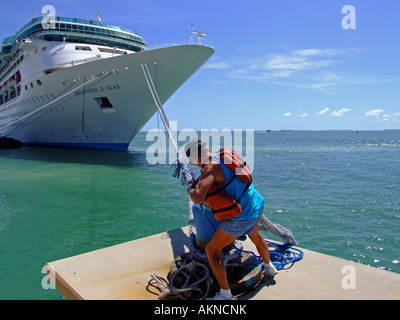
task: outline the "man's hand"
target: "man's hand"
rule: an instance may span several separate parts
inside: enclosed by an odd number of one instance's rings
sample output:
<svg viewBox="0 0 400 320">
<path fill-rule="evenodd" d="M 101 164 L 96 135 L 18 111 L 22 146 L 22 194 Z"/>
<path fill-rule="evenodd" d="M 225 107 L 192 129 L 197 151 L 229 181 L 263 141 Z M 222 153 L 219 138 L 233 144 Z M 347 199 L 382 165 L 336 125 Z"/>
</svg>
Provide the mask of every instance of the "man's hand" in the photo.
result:
<svg viewBox="0 0 400 320">
<path fill-rule="evenodd" d="M 192 177 L 192 182 L 190 186 L 188 187 L 188 191 L 189 191 L 195 188 L 197 184 L 199 178 L 195 179 Z"/>
</svg>

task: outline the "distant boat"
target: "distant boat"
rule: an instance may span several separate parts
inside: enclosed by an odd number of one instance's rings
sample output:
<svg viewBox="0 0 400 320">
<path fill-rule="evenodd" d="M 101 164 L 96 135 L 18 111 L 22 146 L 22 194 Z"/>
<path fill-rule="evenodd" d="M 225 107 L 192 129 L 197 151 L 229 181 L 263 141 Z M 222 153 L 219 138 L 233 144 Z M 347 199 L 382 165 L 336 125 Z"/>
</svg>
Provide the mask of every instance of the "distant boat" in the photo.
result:
<svg viewBox="0 0 400 320">
<path fill-rule="evenodd" d="M 268 133 L 272 133 L 273 132 L 269 129 L 264 132 Z"/>
</svg>

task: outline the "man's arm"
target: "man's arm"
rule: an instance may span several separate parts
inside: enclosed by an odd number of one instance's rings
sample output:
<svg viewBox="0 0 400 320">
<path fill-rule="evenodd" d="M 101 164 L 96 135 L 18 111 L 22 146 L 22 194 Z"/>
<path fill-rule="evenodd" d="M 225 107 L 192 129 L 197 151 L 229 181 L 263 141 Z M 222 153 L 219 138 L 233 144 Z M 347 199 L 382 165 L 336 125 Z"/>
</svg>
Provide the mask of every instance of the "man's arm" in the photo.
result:
<svg viewBox="0 0 400 320">
<path fill-rule="evenodd" d="M 206 197 L 208 191 L 215 181 L 214 173 L 213 172 L 214 166 L 210 165 L 206 165 L 203 170 L 202 174 L 197 184 L 189 188 L 189 195 L 191 199 L 195 204 L 199 204 L 203 203 Z"/>
</svg>

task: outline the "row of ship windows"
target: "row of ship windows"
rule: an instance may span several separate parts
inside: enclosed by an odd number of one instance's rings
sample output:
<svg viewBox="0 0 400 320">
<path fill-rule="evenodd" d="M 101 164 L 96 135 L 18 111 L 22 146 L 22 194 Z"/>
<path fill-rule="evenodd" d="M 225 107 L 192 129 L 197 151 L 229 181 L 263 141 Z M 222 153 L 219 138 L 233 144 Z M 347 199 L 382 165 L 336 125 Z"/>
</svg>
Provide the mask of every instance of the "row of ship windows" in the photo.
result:
<svg viewBox="0 0 400 320">
<path fill-rule="evenodd" d="M 114 49 L 98 47 L 96 48 L 101 52 L 106 53 L 110 53 L 125 54 L 128 52 L 120 50 L 113 48 Z M 79 46 L 75 46 L 75 50 L 80 51 L 93 51 L 91 47 L 89 46 L 81 46 L 77 45 Z M 46 46 L 42 48 L 41 51 L 45 51 L 47 48 Z M 36 54 L 38 51 L 38 49 L 36 49 L 34 53 Z M 26 55 L 26 57 L 29 57 L 29 51 Z M 21 56 L 21 62 L 23 60 L 23 56 Z M 18 61 L 18 65 L 19 63 L 20 61 Z"/>
<path fill-rule="evenodd" d="M 20 96 L 21 92 L 21 86 L 17 86 L 16 89 L 14 88 L 9 91 L 2 94 L 0 94 L 0 105 L 12 100 L 17 97 Z M 28 98 L 30 99 L 25 99 L 18 103 L 23 104 L 34 102 L 35 102 L 34 98 Z M 39 85 L 42 85 L 42 81 L 38 80 L 35 82 Z M 28 89 L 28 85 L 25 85 L 25 91 L 29 90 Z M 30 87 L 32 88 L 34 87 L 33 83 L 30 83 Z M 41 96 L 42 101 L 44 101 L 45 100 L 43 96 Z M 48 95 L 45 95 L 46 99 L 49 99 Z M 36 97 L 36 101 L 40 101 L 38 97 Z M 51 94 L 52 98 L 54 98 L 54 94 Z"/>
<path fill-rule="evenodd" d="M 127 52 L 122 50 L 119 50 L 115 48 L 112 49 L 108 48 L 101 47 L 97 47 L 97 51 L 98 50 L 103 53 L 107 53 L 122 54 L 127 54 Z M 87 46 L 75 46 L 75 50 L 80 51 L 93 51 L 91 47 Z"/>
<path fill-rule="evenodd" d="M 57 23 L 55 25 L 55 29 L 57 29 L 61 31 L 72 31 L 85 32 L 89 32 L 97 34 L 104 34 L 118 37 L 123 38 L 127 38 L 135 41 L 142 42 L 142 39 L 134 35 L 126 33 L 119 32 L 117 31 L 89 26 L 85 26 L 73 24 L 69 24 Z"/>
<path fill-rule="evenodd" d="M 36 97 L 32 98 L 28 98 L 20 101 L 8 107 L 8 109 L 10 109 L 23 105 L 31 103 L 47 101 L 55 98 L 54 94 L 51 93 L 50 96 L 46 94 L 45 96 Z M 0 94 L 0 105 L 4 104 L 2 103 L 1 102 L 2 97 Z M 5 111 L 5 109 L 3 110 L 1 110 L 1 112 Z M 5 100 L 4 103 L 6 102 Z"/>
<path fill-rule="evenodd" d="M 41 86 L 42 84 L 41 80 L 38 80 L 36 81 L 37 85 Z M 33 83 L 30 83 L 30 87 L 33 88 L 34 87 Z M 27 92 L 28 88 L 28 85 L 25 85 L 25 89 Z"/>
<path fill-rule="evenodd" d="M 78 33 L 88 34 L 93 33 L 91 34 L 103 35 L 125 39 L 137 42 L 143 44 L 143 40 L 139 37 L 135 35 L 127 33 L 120 32 L 104 28 L 99 28 L 95 27 L 76 24 L 55 23 L 54 26 L 49 25 L 49 29 L 57 31 L 66 32 L 70 31 Z M 38 23 L 25 31 L 18 36 L 18 40 L 20 40 L 27 36 L 32 36 L 32 34 L 42 31 L 43 29 L 42 23 Z"/>
<path fill-rule="evenodd" d="M 8 118 L 12 119 L 15 118 L 19 118 L 24 116 L 28 113 L 25 111 L 21 111 L 23 112 L 17 112 L 9 115 Z"/>
</svg>

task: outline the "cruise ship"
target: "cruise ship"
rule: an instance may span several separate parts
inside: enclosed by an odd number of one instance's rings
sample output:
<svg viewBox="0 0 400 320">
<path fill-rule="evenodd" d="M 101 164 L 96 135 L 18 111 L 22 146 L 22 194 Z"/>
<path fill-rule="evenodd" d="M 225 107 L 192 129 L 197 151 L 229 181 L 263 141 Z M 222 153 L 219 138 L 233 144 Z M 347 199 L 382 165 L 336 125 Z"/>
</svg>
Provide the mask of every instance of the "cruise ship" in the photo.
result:
<svg viewBox="0 0 400 320">
<path fill-rule="evenodd" d="M 35 17 L 11 37 L 6 38 L 1 42 L 0 53 L 0 136 L 19 140 L 25 145 L 54 147 L 127 150 L 131 141 L 142 128 L 157 111 L 157 107 L 146 77 L 145 68 L 158 93 L 159 101 L 163 104 L 213 55 L 215 49 L 200 42 L 196 44 L 171 45 L 155 49 L 149 49 L 142 37 L 134 31 L 97 21 L 62 17 Z"/>
</svg>

